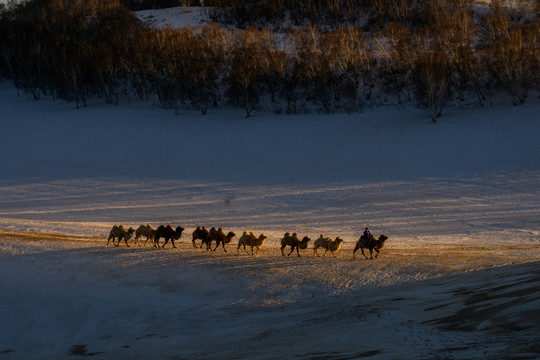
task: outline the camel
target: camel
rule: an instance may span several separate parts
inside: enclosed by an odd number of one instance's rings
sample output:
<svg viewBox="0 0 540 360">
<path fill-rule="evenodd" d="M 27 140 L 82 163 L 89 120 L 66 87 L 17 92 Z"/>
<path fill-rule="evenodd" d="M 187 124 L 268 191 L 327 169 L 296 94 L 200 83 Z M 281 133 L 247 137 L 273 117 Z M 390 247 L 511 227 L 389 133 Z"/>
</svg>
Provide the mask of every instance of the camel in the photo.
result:
<svg viewBox="0 0 540 360">
<path fill-rule="evenodd" d="M 153 244 L 154 242 L 155 229 L 149 224 L 146 225 L 142 224 L 135 231 L 135 244 L 136 244 L 140 245 L 139 241 L 140 237 L 144 236 L 147 238 L 143 245 L 146 246 L 146 243 L 151 239 Z"/>
<path fill-rule="evenodd" d="M 310 238 L 306 236 L 300 241 L 297 235 L 298 234 L 293 232 L 292 237 L 287 231 L 284 236 L 281 240 L 281 252 L 283 256 L 285 256 L 284 249 L 287 246 L 291 246 L 291 250 L 287 256 L 291 256 L 290 255 L 296 248 L 298 257 L 300 257 L 299 250 L 300 249 L 306 249 L 308 245 L 308 243 L 311 239 Z"/>
<path fill-rule="evenodd" d="M 237 253 L 239 253 L 239 250 L 242 245 L 244 247 L 244 251 L 249 254 L 246 249 L 246 246 L 250 246 L 252 254 L 253 256 L 254 254 L 253 249 L 255 248 L 257 249 L 256 253 L 258 254 L 260 248 L 264 243 L 266 239 L 267 238 L 265 234 L 262 234 L 257 238 L 252 231 L 248 234 L 245 230 L 242 236 L 240 237 L 237 248 Z"/>
<path fill-rule="evenodd" d="M 235 236 L 235 233 L 231 231 L 226 235 L 225 234 L 222 229 L 223 228 L 219 228 L 216 230 L 213 228 L 214 229 L 209 232 L 207 246 L 211 247 L 210 246 L 212 241 L 216 241 L 216 246 L 213 250 L 214 252 L 221 243 L 225 252 L 227 252 L 226 248 L 225 250 L 225 245 L 231 242 L 233 237 Z"/>
<path fill-rule="evenodd" d="M 192 235 L 192 239 L 193 247 L 196 248 L 196 240 L 201 240 L 201 244 L 200 248 L 202 248 L 203 244 L 206 243 L 207 245 L 207 250 L 209 250 L 209 243 L 208 238 L 209 232 L 203 225 L 202 229 L 199 225 L 193 232 Z"/>
<path fill-rule="evenodd" d="M 125 243 L 129 247 L 128 241 L 131 237 L 135 231 L 131 226 L 127 231 L 126 231 L 123 225 L 114 225 L 111 230 L 109 234 L 107 245 L 108 246 L 110 241 L 112 240 L 113 246 L 114 244 L 117 248 L 119 245 L 121 240 L 124 239 Z M 116 245 L 115 242 L 115 238 L 118 238 L 118 242 Z"/>
<path fill-rule="evenodd" d="M 184 229 L 179 225 L 174 231 L 170 225 L 165 226 L 161 225 L 155 230 L 155 235 L 154 246 L 159 248 L 159 240 L 162 236 L 165 241 L 162 247 L 163 249 L 170 239 L 174 249 L 176 247 L 174 241 L 180 238 Z"/>
<path fill-rule="evenodd" d="M 385 234 L 381 234 L 378 239 L 373 238 L 367 246 L 363 234 L 357 242 L 355 248 L 353 252 L 353 258 L 355 258 L 355 254 L 358 249 L 360 249 L 364 257 L 367 259 L 369 258 L 364 254 L 364 248 L 369 249 L 370 253 L 370 257 L 369 259 L 373 259 L 373 250 L 377 251 L 375 257 L 376 259 L 380 251 L 383 247 L 385 242 L 388 238 Z"/>
<path fill-rule="evenodd" d="M 319 255 L 317 251 L 318 248 L 324 248 L 325 250 L 323 257 L 325 257 L 327 252 L 330 251 L 333 256 L 336 257 L 335 254 L 341 247 L 343 240 L 341 237 L 338 237 L 334 240 L 330 238 L 326 238 L 321 234 L 319 238 L 315 240 L 314 245 L 314 255 L 320 256 Z"/>
</svg>

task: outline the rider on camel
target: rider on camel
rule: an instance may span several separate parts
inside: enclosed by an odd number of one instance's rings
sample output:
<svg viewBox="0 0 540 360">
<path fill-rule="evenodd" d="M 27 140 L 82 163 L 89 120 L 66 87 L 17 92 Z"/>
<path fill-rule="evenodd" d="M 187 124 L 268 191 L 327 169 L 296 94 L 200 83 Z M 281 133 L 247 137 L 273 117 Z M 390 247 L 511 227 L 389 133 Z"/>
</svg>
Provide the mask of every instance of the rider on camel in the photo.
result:
<svg viewBox="0 0 540 360">
<path fill-rule="evenodd" d="M 366 227 L 364 233 L 363 232 L 364 242 L 366 246 L 370 246 L 373 239 L 373 236 L 369 230 L 368 227 Z"/>
</svg>

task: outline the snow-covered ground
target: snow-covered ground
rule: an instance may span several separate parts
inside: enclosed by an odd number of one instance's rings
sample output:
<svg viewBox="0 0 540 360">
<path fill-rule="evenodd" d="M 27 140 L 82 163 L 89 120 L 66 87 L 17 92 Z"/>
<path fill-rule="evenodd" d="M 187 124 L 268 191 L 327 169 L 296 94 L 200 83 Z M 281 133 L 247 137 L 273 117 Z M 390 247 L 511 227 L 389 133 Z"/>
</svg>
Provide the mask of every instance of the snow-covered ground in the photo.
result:
<svg viewBox="0 0 540 360">
<path fill-rule="evenodd" d="M 348 359 L 539 358 L 540 288 L 540 100 L 533 99 L 524 105 L 451 109 L 434 125 L 422 111 L 411 106 L 377 108 L 354 114 L 288 116 L 262 112 L 247 120 L 241 110 L 221 109 L 202 116 L 197 112 L 181 111 L 177 114 L 146 102 L 109 106 L 97 102 L 77 111 L 73 105 L 47 100 L 31 101 L 5 82 L 0 84 L 0 115 L 2 167 L 0 183 L 0 359 L 57 359 L 91 355 L 97 359 L 240 359 L 304 358 L 309 359 Z M 113 223 L 136 227 L 141 223 L 181 225 L 186 228 L 178 248 L 106 247 L 106 236 Z M 238 235 L 245 230 L 269 235 L 258 257 L 236 254 L 236 237 L 226 253 L 191 248 L 191 233 L 197 225 L 219 226 Z M 336 259 L 312 257 L 312 249 L 304 250 L 302 258 L 282 258 L 278 241 L 285 231 L 316 238 L 321 233 L 346 240 Z M 352 259 L 352 248 L 365 225 L 377 235 L 385 232 L 390 238 L 376 261 Z"/>
<path fill-rule="evenodd" d="M 176 28 L 190 26 L 197 26 L 207 22 L 209 17 L 207 8 L 197 7 L 173 7 L 169 8 L 156 10 L 147 10 L 137 11 L 135 14 L 140 20 L 149 24 L 157 28 L 163 28 L 169 26 Z"/>
<path fill-rule="evenodd" d="M 113 107 L 97 103 L 77 111 L 73 105 L 46 101 L 36 102 L 17 96 L 12 87 L 3 83 L 0 92 L 0 115 L 4 137 L 0 147 L 4 160 L 0 180 L 0 227 L 15 230 L 39 230 L 103 237 L 112 224 L 169 223 L 191 228 L 200 225 L 216 225 L 239 232 L 248 229 L 268 232 L 273 240 L 289 230 L 312 236 L 343 236 L 346 245 L 355 242 L 362 228 L 369 225 L 374 233 L 388 233 L 394 244 L 417 243 L 539 243 L 540 181 L 539 101 L 532 101 L 522 106 L 506 106 L 452 110 L 436 124 L 430 123 L 423 111 L 410 107 L 390 107 L 352 114 L 291 116 L 263 113 L 246 120 L 240 110 L 211 111 L 206 117 L 194 112 L 182 112 L 177 115 L 149 104 L 130 104 Z"/>
</svg>

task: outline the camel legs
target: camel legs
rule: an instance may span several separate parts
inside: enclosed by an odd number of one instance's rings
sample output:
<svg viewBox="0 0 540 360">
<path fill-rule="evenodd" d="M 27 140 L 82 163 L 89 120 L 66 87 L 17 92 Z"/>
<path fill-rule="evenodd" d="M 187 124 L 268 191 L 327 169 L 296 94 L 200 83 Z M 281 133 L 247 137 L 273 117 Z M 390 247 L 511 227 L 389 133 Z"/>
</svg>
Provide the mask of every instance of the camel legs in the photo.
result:
<svg viewBox="0 0 540 360">
<path fill-rule="evenodd" d="M 281 248 L 281 252 L 283 256 L 285 256 L 284 249 L 286 246 L 287 245 L 282 245 Z M 290 253 L 289 254 L 290 256 Z"/>
<path fill-rule="evenodd" d="M 147 242 L 150 240 L 150 236 L 149 238 L 148 236 L 144 244 L 142 245 L 146 246 Z M 152 243 L 153 245 L 154 241 L 152 238 Z"/>
<path fill-rule="evenodd" d="M 292 245 L 291 246 L 291 251 L 288 251 L 290 252 L 286 255 L 289 256 L 290 256 L 294 250 L 295 248 L 296 250 L 296 254 L 297 252 L 298 256 L 300 256 L 300 252 L 298 250 L 298 246 Z"/>
<path fill-rule="evenodd" d="M 122 239 L 123 238 L 125 242 L 127 247 L 129 247 L 129 245 L 127 239 L 128 238 L 123 237 L 119 237 L 118 240 L 117 245 L 116 243 L 116 247 L 119 247 L 120 243 Z"/>
<path fill-rule="evenodd" d="M 354 250 L 353 251 L 353 259 L 355 258 L 355 254 L 356 252 L 361 246 L 357 243 Z"/>
<path fill-rule="evenodd" d="M 162 246 L 163 249 L 165 246 L 169 241 L 170 239 L 172 246 L 173 244 L 173 248 L 176 248 L 174 241 L 174 238 L 164 238 L 165 241 L 163 245 Z"/>
<path fill-rule="evenodd" d="M 360 248 L 363 256 L 367 259 L 370 259 L 365 255 L 364 251 L 364 248 L 362 247 Z"/>
<path fill-rule="evenodd" d="M 239 250 L 242 245 L 244 250 L 248 255 L 250 253 L 247 251 L 246 244 L 244 243 L 240 243 L 242 244 L 238 244 L 237 251 L 238 254 L 239 252 Z"/>
<path fill-rule="evenodd" d="M 225 247 L 225 242 L 221 242 L 224 252 L 228 252 L 227 251 Z M 217 251 L 216 250 L 219 246 L 220 242 L 218 242 L 217 241 L 216 246 L 213 250 L 213 251 Z"/>
</svg>

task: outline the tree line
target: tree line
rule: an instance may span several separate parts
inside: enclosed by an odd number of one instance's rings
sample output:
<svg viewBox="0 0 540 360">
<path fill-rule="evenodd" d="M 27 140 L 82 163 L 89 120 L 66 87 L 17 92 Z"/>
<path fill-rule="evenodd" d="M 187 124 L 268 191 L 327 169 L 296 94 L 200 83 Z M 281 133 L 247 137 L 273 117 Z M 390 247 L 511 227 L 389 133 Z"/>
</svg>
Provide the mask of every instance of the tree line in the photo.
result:
<svg viewBox="0 0 540 360">
<path fill-rule="evenodd" d="M 257 108 L 287 113 L 353 111 L 372 104 L 413 102 L 427 107 L 434 122 L 449 100 L 474 101 L 481 105 L 488 104 L 497 96 L 505 95 L 514 104 L 523 103 L 531 93 L 537 93 L 540 85 L 540 21 L 536 15 L 520 15 L 495 4 L 483 14 L 474 11 L 471 3 L 464 0 L 428 0 L 432 10 L 421 21 L 415 4 L 401 10 L 404 14 L 384 14 L 369 29 L 354 23 L 354 16 L 338 20 L 343 26 L 332 27 L 327 19 L 323 27 L 312 21 L 277 32 L 264 27 L 229 28 L 215 23 L 195 27 L 154 29 L 140 22 L 126 5 L 118 0 L 34 0 L 3 9 L 0 20 L 0 72 L 20 89 L 30 93 L 37 99 L 44 94 L 85 106 L 88 98 L 99 98 L 112 104 L 135 99 L 144 100 L 156 97 L 163 106 L 170 108 L 194 108 L 204 114 L 210 109 L 222 106 L 236 106 L 244 109 L 248 117 Z M 409 2 L 405 0 L 318 0 L 304 1 L 281 0 L 257 3 L 252 6 L 301 6 L 304 16 L 315 16 L 307 6 L 330 6 L 335 3 L 343 17 L 343 9 L 352 9 L 352 4 L 383 3 L 386 12 L 400 4 Z M 214 0 L 215 10 L 233 11 L 234 6 L 218 7 L 219 0 Z M 320 18 L 330 18 L 332 13 L 323 13 Z"/>
</svg>

